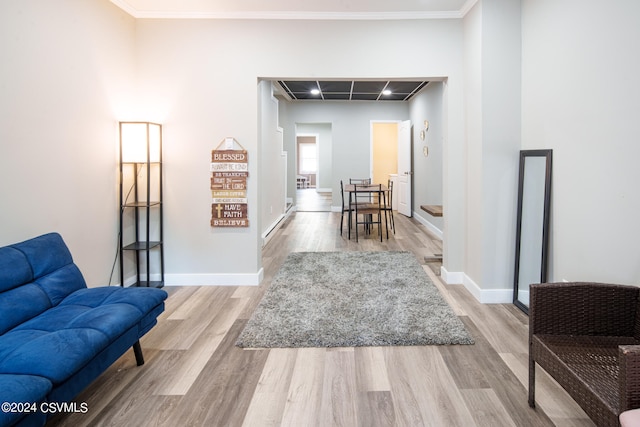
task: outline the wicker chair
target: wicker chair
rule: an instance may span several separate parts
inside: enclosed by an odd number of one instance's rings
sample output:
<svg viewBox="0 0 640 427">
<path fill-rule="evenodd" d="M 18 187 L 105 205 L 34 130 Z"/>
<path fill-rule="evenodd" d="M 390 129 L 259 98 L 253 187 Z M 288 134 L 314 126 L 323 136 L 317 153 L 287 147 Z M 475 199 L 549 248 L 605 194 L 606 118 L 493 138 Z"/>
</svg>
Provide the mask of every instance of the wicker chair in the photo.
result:
<svg viewBox="0 0 640 427">
<path fill-rule="evenodd" d="M 597 426 L 619 426 L 619 416 L 623 411 L 640 407 L 640 287 L 593 283 L 548 283 L 530 285 L 529 330 L 529 405 L 535 408 L 535 367 L 536 363 L 555 379 L 582 408 Z"/>
</svg>

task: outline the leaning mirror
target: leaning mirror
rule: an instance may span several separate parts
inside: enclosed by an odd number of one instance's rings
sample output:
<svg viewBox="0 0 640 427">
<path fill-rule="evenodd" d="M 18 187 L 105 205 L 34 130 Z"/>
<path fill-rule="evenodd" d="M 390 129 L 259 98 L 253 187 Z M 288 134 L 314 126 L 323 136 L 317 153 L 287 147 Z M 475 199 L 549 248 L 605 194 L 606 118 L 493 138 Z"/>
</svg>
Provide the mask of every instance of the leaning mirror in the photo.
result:
<svg viewBox="0 0 640 427">
<path fill-rule="evenodd" d="M 551 177 L 552 150 L 522 150 L 520 153 L 516 240 L 514 280 L 514 292 L 513 303 L 527 314 L 529 305 L 529 285 L 533 283 L 543 283 L 547 281 L 547 258 L 549 235 L 549 220 Z"/>
</svg>

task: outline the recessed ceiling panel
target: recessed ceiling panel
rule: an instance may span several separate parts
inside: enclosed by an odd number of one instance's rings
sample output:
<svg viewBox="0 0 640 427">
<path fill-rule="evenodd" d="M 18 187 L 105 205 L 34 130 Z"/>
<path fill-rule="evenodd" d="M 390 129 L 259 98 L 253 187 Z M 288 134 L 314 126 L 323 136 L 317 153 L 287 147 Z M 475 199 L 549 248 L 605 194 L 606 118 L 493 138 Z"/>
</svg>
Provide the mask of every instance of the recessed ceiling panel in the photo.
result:
<svg viewBox="0 0 640 427">
<path fill-rule="evenodd" d="M 410 94 L 420 88 L 424 83 L 423 81 L 415 82 L 395 81 L 391 81 L 386 88 L 390 90 L 394 93 L 401 93 Z"/>
<path fill-rule="evenodd" d="M 323 96 L 324 100 L 350 100 L 352 94 L 348 93 L 337 93 L 333 92 L 331 93 L 323 93 Z"/>
<path fill-rule="evenodd" d="M 393 94 L 389 95 L 381 95 L 379 100 L 382 101 L 403 101 L 407 100 L 407 95 L 405 94 Z"/>
<path fill-rule="evenodd" d="M 320 87 L 323 93 L 351 93 L 352 82 L 350 81 L 319 81 Z"/>
<path fill-rule="evenodd" d="M 387 84 L 387 81 L 354 81 L 354 87 L 353 92 L 355 93 L 380 94 Z"/>
<path fill-rule="evenodd" d="M 328 80 L 312 81 L 287 80 L 278 82 L 288 96 L 293 100 L 314 100 L 387 101 L 407 101 L 426 86 L 427 81 L 403 81 L 399 80 L 393 81 L 379 80 L 375 81 L 367 80 Z M 312 94 L 311 89 L 320 89 L 320 94 Z M 382 90 L 390 90 L 390 94 L 384 95 Z"/>
<path fill-rule="evenodd" d="M 292 92 L 298 93 L 309 92 L 313 89 L 318 89 L 318 84 L 314 81 L 285 81 L 286 89 Z"/>
</svg>

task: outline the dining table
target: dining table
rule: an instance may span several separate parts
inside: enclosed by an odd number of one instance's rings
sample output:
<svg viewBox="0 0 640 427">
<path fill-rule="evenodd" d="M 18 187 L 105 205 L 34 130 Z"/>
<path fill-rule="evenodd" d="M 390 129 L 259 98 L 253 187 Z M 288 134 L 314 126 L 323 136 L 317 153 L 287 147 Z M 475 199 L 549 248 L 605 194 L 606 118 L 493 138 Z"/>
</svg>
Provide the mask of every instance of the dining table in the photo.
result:
<svg viewBox="0 0 640 427">
<path fill-rule="evenodd" d="M 388 191 L 388 187 L 384 184 L 345 184 L 343 188 L 344 192 L 348 193 L 349 206 L 348 219 L 349 224 L 348 229 L 348 238 L 351 239 L 351 215 L 354 210 L 353 206 L 356 188 L 356 185 L 358 194 L 363 193 L 373 196 L 377 194 L 381 199 L 381 206 L 384 206 L 386 199 L 386 195 Z"/>
</svg>

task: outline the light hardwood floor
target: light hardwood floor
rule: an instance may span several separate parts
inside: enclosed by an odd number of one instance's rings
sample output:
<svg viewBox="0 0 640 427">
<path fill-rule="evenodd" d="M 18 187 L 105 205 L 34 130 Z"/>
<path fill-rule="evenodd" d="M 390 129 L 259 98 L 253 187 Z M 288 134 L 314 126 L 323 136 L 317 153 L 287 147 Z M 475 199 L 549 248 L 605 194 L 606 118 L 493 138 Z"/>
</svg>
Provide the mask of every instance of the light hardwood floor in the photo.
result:
<svg viewBox="0 0 640 427">
<path fill-rule="evenodd" d="M 308 188 L 304 189 L 296 189 L 296 204 L 298 212 L 331 212 L 332 192 L 319 192 L 314 188 Z"/>
<path fill-rule="evenodd" d="M 339 213 L 294 213 L 269 241 L 263 252 L 264 282 L 257 287 L 166 287 L 170 295 L 158 325 L 141 340 L 147 364 L 136 367 L 132 350 L 122 357 L 74 400 L 88 403 L 88 414 L 70 414 L 53 419 L 48 425 L 75 426 L 85 425 L 144 426 L 462 426 L 594 426 L 581 410 L 542 370 L 538 368 L 537 409 L 528 408 L 526 388 L 528 371 L 527 317 L 512 305 L 482 305 L 461 285 L 444 285 L 436 274 L 439 265 L 424 266 L 425 270 L 474 336 L 476 345 L 466 346 L 324 348 L 242 350 L 233 344 L 288 253 L 294 251 L 409 250 L 419 259 L 441 252 L 441 243 L 416 221 L 396 214 L 396 234 L 380 243 L 375 234 L 356 243 L 339 234 Z"/>
</svg>

